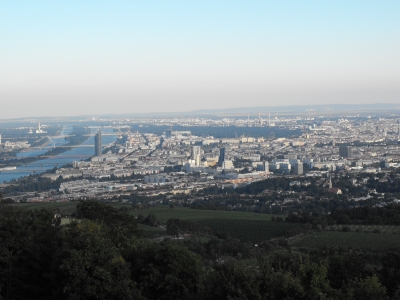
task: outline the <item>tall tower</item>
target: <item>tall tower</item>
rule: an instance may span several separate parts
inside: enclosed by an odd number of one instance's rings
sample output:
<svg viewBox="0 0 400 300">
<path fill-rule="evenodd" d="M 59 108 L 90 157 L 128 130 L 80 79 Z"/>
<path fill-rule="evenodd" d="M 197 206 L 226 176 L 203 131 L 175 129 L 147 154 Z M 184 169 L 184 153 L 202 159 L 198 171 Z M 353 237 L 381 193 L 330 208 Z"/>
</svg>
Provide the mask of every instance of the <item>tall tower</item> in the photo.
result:
<svg viewBox="0 0 400 300">
<path fill-rule="evenodd" d="M 271 126 L 270 116 L 270 112 L 268 112 L 268 126 Z"/>
<path fill-rule="evenodd" d="M 330 175 L 329 177 L 329 189 L 333 188 L 332 187 L 332 180 Z"/>
<path fill-rule="evenodd" d="M 301 161 L 297 160 L 296 164 L 294 166 L 294 173 L 297 175 L 302 175 L 303 173 L 303 163 Z"/>
<path fill-rule="evenodd" d="M 171 138 L 172 136 L 172 127 L 171 125 L 171 129 L 166 129 L 166 138 Z"/>
<path fill-rule="evenodd" d="M 219 166 L 222 166 L 225 159 L 225 148 L 221 148 L 220 151 L 220 153 L 218 163 Z"/>
<path fill-rule="evenodd" d="M 201 156 L 201 147 L 199 146 L 193 146 L 192 149 L 192 160 L 196 161 L 195 162 L 195 166 L 200 166 Z"/>
<path fill-rule="evenodd" d="M 351 158 L 352 156 L 352 148 L 349 146 L 340 146 L 339 149 L 339 156 L 340 156 L 344 158 Z"/>
<path fill-rule="evenodd" d="M 102 139 L 101 130 L 100 130 L 96 133 L 95 138 L 95 156 L 99 156 L 102 155 Z"/>
<path fill-rule="evenodd" d="M 263 161 L 263 171 L 265 172 L 269 172 L 269 162 L 267 161 Z"/>
<path fill-rule="evenodd" d="M 398 139 L 400 139 L 400 121 L 399 120 L 397 121 L 398 125 Z"/>
</svg>

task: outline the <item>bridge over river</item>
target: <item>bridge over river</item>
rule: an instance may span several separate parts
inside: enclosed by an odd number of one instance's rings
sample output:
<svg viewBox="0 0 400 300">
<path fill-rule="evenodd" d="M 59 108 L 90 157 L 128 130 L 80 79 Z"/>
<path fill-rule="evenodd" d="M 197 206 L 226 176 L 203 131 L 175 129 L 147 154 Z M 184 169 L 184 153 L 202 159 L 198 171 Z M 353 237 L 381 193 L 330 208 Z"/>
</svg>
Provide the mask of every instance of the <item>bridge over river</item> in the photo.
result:
<svg viewBox="0 0 400 300">
<path fill-rule="evenodd" d="M 68 146 L 62 146 L 64 145 L 54 146 L 56 145 L 51 146 L 33 147 L 29 147 L 30 150 L 40 150 L 47 149 L 62 148 L 94 148 L 94 145 L 88 145 L 80 144 L 82 145 Z"/>
<path fill-rule="evenodd" d="M 92 157 L 94 154 L 94 134 L 88 134 L 88 139 L 83 144 L 74 146 L 67 146 L 64 137 L 69 135 L 67 134 L 73 130 L 69 127 L 69 132 L 65 129 L 62 135 L 55 138 L 46 146 L 42 147 L 33 147 L 29 149 L 30 151 L 19 153 L 21 154 L 19 158 L 35 157 L 41 159 L 34 162 L 18 166 L 16 170 L 11 170 L 0 172 L 0 183 L 12 181 L 10 180 L 30 175 L 33 173 L 39 174 L 56 167 L 60 167 L 73 162 L 86 159 Z M 111 128 L 102 128 L 102 136 L 103 148 L 106 147 L 116 141 L 118 133 L 113 133 Z M 43 156 L 47 150 L 55 149 L 53 148 L 68 148 L 66 152 L 53 156 L 49 155 Z"/>
</svg>

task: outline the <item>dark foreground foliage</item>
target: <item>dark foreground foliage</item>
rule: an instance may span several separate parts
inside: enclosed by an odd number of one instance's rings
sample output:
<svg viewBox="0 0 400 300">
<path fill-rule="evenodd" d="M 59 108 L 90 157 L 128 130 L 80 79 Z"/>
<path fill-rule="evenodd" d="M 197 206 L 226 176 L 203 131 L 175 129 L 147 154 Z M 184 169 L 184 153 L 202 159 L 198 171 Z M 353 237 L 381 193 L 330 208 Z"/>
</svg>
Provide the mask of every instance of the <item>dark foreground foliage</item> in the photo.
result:
<svg viewBox="0 0 400 300">
<path fill-rule="evenodd" d="M 400 225 L 400 204 L 391 204 L 385 207 L 358 207 L 350 209 L 336 209 L 328 216 L 316 216 L 305 213 L 301 215 L 299 214 L 291 214 L 286 219 L 287 222 L 309 223 L 315 225 L 319 224 L 323 227 L 330 225 L 348 225 L 352 224 L 357 225 Z"/>
<path fill-rule="evenodd" d="M 142 237 L 134 218 L 125 212 L 100 203 L 88 201 L 77 206 L 77 219 L 66 226 L 60 226 L 60 220 L 53 213 L 46 210 L 31 211 L 12 206 L 0 206 L 0 299 L 210 299 L 400 299 L 400 249 L 393 249 L 381 256 L 349 249 L 345 251 L 328 249 L 293 253 L 284 238 L 261 243 L 257 246 L 236 239 L 208 236 L 208 241 L 201 241 L 200 234 L 185 244 L 175 241 L 155 243 Z M 170 224 L 179 225 L 177 219 Z"/>
</svg>

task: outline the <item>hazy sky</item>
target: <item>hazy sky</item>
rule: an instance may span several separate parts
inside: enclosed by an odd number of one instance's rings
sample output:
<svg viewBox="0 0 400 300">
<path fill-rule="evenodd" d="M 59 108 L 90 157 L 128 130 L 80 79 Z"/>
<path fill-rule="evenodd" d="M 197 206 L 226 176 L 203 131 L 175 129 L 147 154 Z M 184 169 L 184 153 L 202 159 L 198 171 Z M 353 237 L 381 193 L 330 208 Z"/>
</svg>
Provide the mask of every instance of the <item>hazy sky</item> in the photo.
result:
<svg viewBox="0 0 400 300">
<path fill-rule="evenodd" d="M 400 1 L 334 0 L 328 1 L 231 1 L 169 1 L 165 0 L 153 1 L 76 1 L 2 0 L 0 6 L 0 118 L 41 116 L 170 111 L 182 111 L 217 108 L 328 103 L 400 103 Z"/>
</svg>

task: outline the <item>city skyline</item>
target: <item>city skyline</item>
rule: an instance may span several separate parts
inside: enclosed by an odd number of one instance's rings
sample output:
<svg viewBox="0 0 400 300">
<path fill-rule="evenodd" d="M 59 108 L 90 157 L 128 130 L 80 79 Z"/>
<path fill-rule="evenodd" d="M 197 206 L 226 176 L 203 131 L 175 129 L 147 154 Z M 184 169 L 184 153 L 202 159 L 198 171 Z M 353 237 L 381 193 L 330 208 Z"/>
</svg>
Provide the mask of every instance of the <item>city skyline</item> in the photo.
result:
<svg viewBox="0 0 400 300">
<path fill-rule="evenodd" d="M 206 109 L 223 109 L 228 107 L 259 106 L 343 103 L 398 103 L 400 92 L 398 85 L 400 60 L 397 54 L 400 49 L 398 38 L 400 31 L 399 2 L 393 1 L 378 2 L 362 1 L 323 3 L 312 1 L 301 3 L 292 1 L 268 3 L 257 1 L 246 3 L 236 1 L 224 2 L 123 2 L 113 3 L 88 1 L 82 2 L 55 3 L 36 1 L 32 3 L 4 2 L 0 4 L 2 14 L 0 20 L 2 67 L 0 71 L 0 87 L 3 103 L 0 118 L 113 114 L 192 111 Z"/>
</svg>

